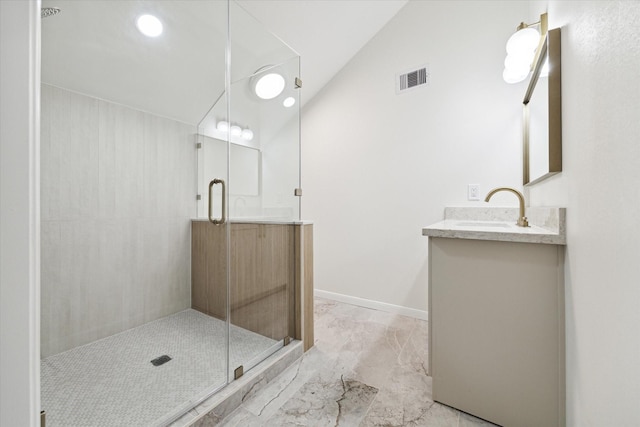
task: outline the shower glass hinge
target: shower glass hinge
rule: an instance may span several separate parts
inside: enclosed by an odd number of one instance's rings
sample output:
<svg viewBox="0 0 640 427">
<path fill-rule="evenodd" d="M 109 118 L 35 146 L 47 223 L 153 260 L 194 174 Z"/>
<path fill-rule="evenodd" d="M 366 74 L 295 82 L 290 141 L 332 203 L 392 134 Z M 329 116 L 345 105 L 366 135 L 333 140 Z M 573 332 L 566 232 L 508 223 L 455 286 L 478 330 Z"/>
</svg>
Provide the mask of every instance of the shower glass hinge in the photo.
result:
<svg viewBox="0 0 640 427">
<path fill-rule="evenodd" d="M 285 346 L 289 345 L 291 341 L 291 337 L 290 336 L 286 336 L 283 341 L 284 341 L 284 346 Z"/>
<path fill-rule="evenodd" d="M 236 380 L 243 376 L 243 365 L 241 365 L 235 369 L 234 372 L 234 379 L 236 379 Z"/>
<path fill-rule="evenodd" d="M 40 414 L 40 427 L 45 427 L 46 416 L 45 411 L 41 411 Z"/>
<path fill-rule="evenodd" d="M 302 80 L 300 78 L 296 77 L 295 80 L 295 88 L 297 89 L 302 87 Z"/>
<path fill-rule="evenodd" d="M 202 147 L 202 143 L 197 143 L 196 146 L 197 149 L 201 149 Z"/>
<path fill-rule="evenodd" d="M 199 194 L 197 194 L 196 199 L 198 201 L 200 201 L 202 198 L 203 197 Z"/>
<path fill-rule="evenodd" d="M 294 189 L 294 196 L 302 196 L 302 190 L 301 188 L 298 188 Z"/>
</svg>

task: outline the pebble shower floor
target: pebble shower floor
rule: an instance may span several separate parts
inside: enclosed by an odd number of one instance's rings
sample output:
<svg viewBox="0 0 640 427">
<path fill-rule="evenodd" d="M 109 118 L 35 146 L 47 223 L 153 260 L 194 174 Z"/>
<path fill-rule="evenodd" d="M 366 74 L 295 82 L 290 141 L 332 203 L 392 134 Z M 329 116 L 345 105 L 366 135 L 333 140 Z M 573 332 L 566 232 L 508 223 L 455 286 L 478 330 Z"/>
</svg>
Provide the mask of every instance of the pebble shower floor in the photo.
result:
<svg viewBox="0 0 640 427">
<path fill-rule="evenodd" d="M 136 427 L 164 425 L 168 416 L 215 386 L 222 386 L 226 380 L 226 322 L 189 309 L 141 326 L 41 360 L 41 390 L 42 408 L 46 411 L 47 427 Z M 230 366 L 234 367 L 254 358 L 277 341 L 231 325 Z M 155 367 L 150 361 L 164 355 L 172 359 Z"/>
</svg>

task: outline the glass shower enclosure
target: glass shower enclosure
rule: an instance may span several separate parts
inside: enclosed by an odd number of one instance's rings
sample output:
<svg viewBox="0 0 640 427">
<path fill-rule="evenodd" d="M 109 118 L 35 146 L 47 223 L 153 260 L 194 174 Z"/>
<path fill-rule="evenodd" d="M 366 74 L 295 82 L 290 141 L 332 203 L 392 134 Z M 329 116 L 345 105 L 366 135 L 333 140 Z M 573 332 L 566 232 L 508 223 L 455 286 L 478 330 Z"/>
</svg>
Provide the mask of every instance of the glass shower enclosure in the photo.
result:
<svg viewBox="0 0 640 427">
<path fill-rule="evenodd" d="M 60 7 L 60 13 L 42 20 L 41 183 L 42 192 L 41 377 L 42 409 L 46 411 L 47 426 L 166 426 L 282 348 L 295 334 L 295 226 L 300 221 L 300 64 L 299 56 L 234 1 L 206 0 L 42 1 L 42 7 Z M 158 37 L 146 37 L 136 27 L 137 18 L 146 14 L 156 16 L 165 30 Z M 274 92 L 265 96 L 265 81 L 276 82 Z"/>
<path fill-rule="evenodd" d="M 193 248 L 194 272 L 192 302 L 194 308 L 217 318 L 229 321 L 229 377 L 236 378 L 284 345 L 294 334 L 294 268 L 295 246 L 293 225 L 300 220 L 300 198 L 295 192 L 300 186 L 300 147 L 299 104 L 300 82 L 299 56 L 233 1 L 229 6 L 229 51 L 231 59 L 227 64 L 228 85 L 198 125 L 197 145 L 198 149 L 198 219 L 193 222 Z M 212 263 L 223 267 L 212 274 L 203 266 Z M 260 90 L 274 90 L 265 95 Z"/>
</svg>

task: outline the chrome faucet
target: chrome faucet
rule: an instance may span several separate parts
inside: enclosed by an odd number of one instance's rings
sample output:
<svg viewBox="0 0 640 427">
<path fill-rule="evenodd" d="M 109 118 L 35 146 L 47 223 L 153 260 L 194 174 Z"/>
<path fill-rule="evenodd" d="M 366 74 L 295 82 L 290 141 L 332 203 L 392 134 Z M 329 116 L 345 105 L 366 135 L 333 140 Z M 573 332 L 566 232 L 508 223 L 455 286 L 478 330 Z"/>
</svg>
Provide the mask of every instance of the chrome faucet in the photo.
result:
<svg viewBox="0 0 640 427">
<path fill-rule="evenodd" d="M 496 193 L 502 191 L 508 191 L 514 193 L 518 197 L 519 201 L 519 217 L 517 223 L 518 226 L 525 227 L 529 227 L 528 220 L 525 214 L 525 205 L 524 196 L 518 191 L 512 188 L 504 187 L 499 187 L 501 188 L 496 188 L 490 191 L 485 198 L 485 202 L 489 202 L 490 198 Z"/>
</svg>

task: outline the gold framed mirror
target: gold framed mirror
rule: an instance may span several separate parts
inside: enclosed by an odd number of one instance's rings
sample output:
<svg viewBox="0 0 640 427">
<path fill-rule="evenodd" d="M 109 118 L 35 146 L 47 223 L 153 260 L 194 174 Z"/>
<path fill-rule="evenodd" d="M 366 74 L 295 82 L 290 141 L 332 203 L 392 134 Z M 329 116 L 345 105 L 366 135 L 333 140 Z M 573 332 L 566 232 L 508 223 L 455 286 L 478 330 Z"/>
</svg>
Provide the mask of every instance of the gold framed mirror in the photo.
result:
<svg viewBox="0 0 640 427">
<path fill-rule="evenodd" d="M 561 100 L 561 47 L 560 28 L 548 31 L 537 55 L 533 72 L 523 102 L 523 185 L 533 185 L 562 171 L 562 123 Z"/>
</svg>

